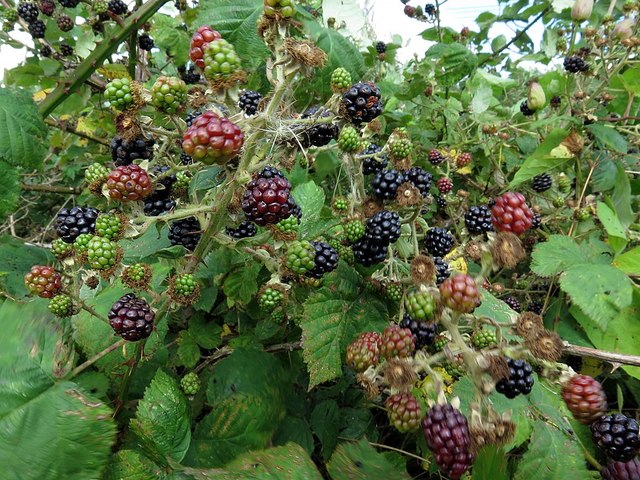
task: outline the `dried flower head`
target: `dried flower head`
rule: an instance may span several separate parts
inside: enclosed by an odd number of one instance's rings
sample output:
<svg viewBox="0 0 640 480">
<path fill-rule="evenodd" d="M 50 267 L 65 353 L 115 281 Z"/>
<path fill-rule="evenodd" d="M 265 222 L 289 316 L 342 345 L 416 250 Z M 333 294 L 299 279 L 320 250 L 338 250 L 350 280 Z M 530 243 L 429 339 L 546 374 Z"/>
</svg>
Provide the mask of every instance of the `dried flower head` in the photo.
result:
<svg viewBox="0 0 640 480">
<path fill-rule="evenodd" d="M 383 375 L 386 383 L 393 389 L 401 392 L 410 391 L 417 379 L 416 373 L 413 371 L 411 363 L 405 359 L 395 357 L 388 360 L 385 364 L 383 371 Z"/>
<path fill-rule="evenodd" d="M 422 197 L 419 190 L 410 182 L 403 182 L 399 187 L 396 194 L 396 200 L 399 205 L 403 207 L 409 207 L 413 206 L 418 205 L 422 202 Z"/>
<path fill-rule="evenodd" d="M 539 359 L 554 362 L 558 361 L 562 355 L 563 351 L 563 341 L 557 333 L 545 330 L 539 332 L 535 337 L 531 336 L 525 339 L 525 347 L 530 351 L 533 356 Z"/>
<path fill-rule="evenodd" d="M 283 43 L 284 50 L 293 58 L 301 64 L 312 67 L 322 67 L 326 63 L 327 57 L 326 53 L 320 49 L 312 42 L 308 40 L 301 40 L 287 37 Z"/>
<path fill-rule="evenodd" d="M 488 366 L 486 370 L 489 374 L 495 381 L 499 381 L 505 378 L 509 378 L 510 370 L 508 364 L 506 360 L 503 356 L 497 355 L 491 355 L 485 357 Z"/>
<path fill-rule="evenodd" d="M 525 258 L 526 252 L 520 240 L 515 234 L 508 232 L 499 232 L 496 236 L 491 245 L 491 252 L 494 265 L 499 268 L 514 268 L 519 262 Z"/>
<path fill-rule="evenodd" d="M 434 283 L 436 272 L 436 268 L 433 259 L 428 256 L 420 254 L 413 259 L 411 263 L 411 274 L 413 282 L 417 284 L 426 283 Z"/>
<path fill-rule="evenodd" d="M 470 260 L 476 262 L 480 261 L 482 256 L 483 248 L 483 243 L 479 241 L 475 240 L 471 240 L 465 245 L 464 250 L 465 256 Z"/>
<path fill-rule="evenodd" d="M 544 330 L 543 319 L 538 315 L 532 312 L 524 312 L 519 316 L 515 326 L 516 333 L 526 339 L 531 338 L 535 338 L 540 332 Z"/>
</svg>

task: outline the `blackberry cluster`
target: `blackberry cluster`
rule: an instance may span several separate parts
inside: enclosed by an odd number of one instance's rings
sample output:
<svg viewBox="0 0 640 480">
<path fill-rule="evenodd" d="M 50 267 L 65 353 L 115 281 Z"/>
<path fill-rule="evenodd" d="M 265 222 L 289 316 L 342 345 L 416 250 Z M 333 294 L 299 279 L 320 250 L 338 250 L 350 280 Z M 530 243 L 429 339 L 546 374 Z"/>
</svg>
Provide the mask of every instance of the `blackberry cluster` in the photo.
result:
<svg viewBox="0 0 640 480">
<path fill-rule="evenodd" d="M 126 4 L 121 0 L 110 0 L 108 4 L 108 10 L 111 12 L 116 15 L 123 15 L 127 13 L 128 13 L 128 8 Z M 68 1 L 70 0 L 65 0 Z"/>
<path fill-rule="evenodd" d="M 184 66 L 179 67 L 178 70 L 180 77 L 187 85 L 198 84 L 201 79 L 201 74 L 195 71 L 195 66 L 191 65 L 188 69 Z"/>
<path fill-rule="evenodd" d="M 339 259 L 338 252 L 326 243 L 312 240 L 311 245 L 315 251 L 314 266 L 311 270 L 307 271 L 305 275 L 314 278 L 321 278 L 324 274 L 334 270 L 337 266 Z"/>
<path fill-rule="evenodd" d="M 188 113 L 185 117 L 185 122 L 188 128 L 189 127 L 193 124 L 193 122 L 204 112 L 197 110 L 199 111 L 195 111 Z"/>
<path fill-rule="evenodd" d="M 155 46 L 154 40 L 148 34 L 144 33 L 145 34 L 141 34 L 138 38 L 138 44 L 140 48 L 141 49 L 147 51 L 151 51 Z"/>
<path fill-rule="evenodd" d="M 431 345 L 435 339 L 437 327 L 435 323 L 421 322 L 414 319 L 408 314 L 404 314 L 403 320 L 398 324 L 402 328 L 406 328 L 410 330 L 414 336 L 414 340 L 416 349 L 420 349 L 425 346 Z"/>
<path fill-rule="evenodd" d="M 370 156 L 362 158 L 362 171 L 364 175 L 376 174 L 386 167 L 388 163 L 388 159 L 386 155 L 383 155 L 379 160 L 374 157 Z M 374 143 L 370 143 L 362 153 L 362 155 L 370 155 L 378 153 L 382 151 L 382 147 Z"/>
<path fill-rule="evenodd" d="M 356 83 L 346 92 L 342 95 L 342 104 L 347 115 L 356 126 L 364 122 L 369 122 L 381 114 L 383 109 L 380 101 L 381 97 L 380 89 L 370 81 L 369 83 Z"/>
<path fill-rule="evenodd" d="M 44 15 L 48 16 L 52 16 L 55 10 L 55 2 L 52 0 L 41 0 L 39 3 L 39 9 Z M 64 17 L 68 18 L 70 17 L 62 16 L 60 18 Z"/>
<path fill-rule="evenodd" d="M 352 248 L 355 260 L 359 263 L 367 267 L 376 264 L 381 263 L 386 257 L 388 253 L 388 245 L 378 244 L 366 238 L 366 235 L 364 238 L 354 244 Z"/>
<path fill-rule="evenodd" d="M 262 100 L 262 96 L 259 92 L 250 90 L 245 90 L 239 97 L 238 107 L 245 112 L 248 116 L 252 116 L 256 114 L 261 100 Z"/>
<path fill-rule="evenodd" d="M 373 190 L 373 194 L 377 197 L 383 200 L 391 200 L 395 198 L 398 188 L 405 180 L 403 173 L 393 169 L 389 169 L 387 170 L 382 170 L 377 173 L 371 182 L 371 186 Z"/>
<path fill-rule="evenodd" d="M 110 144 L 112 159 L 117 166 L 129 165 L 137 160 L 150 160 L 153 156 L 153 147 L 155 143 L 154 139 L 150 137 L 141 137 L 131 140 L 127 140 L 119 136 L 112 138 L 111 145 Z"/>
<path fill-rule="evenodd" d="M 470 234 L 480 234 L 482 233 L 493 231 L 493 227 L 491 219 L 491 212 L 488 206 L 484 205 L 479 206 L 471 206 L 467 211 L 465 215 L 465 225 Z"/>
<path fill-rule="evenodd" d="M 424 238 L 425 247 L 430 254 L 435 257 L 443 257 L 451 251 L 455 242 L 455 239 L 452 234 L 443 228 L 437 227 L 429 229 Z"/>
<path fill-rule="evenodd" d="M 428 155 L 428 159 L 431 164 L 435 166 L 439 165 L 444 162 L 445 158 L 441 151 L 436 149 L 431 149 Z"/>
<path fill-rule="evenodd" d="M 155 315 L 153 311 L 144 299 L 139 299 L 135 295 L 130 293 L 125 295 L 115 302 L 108 314 L 109 322 L 116 334 L 129 341 L 137 341 L 149 337 L 153 329 L 153 323 Z"/>
<path fill-rule="evenodd" d="M 365 228 L 365 238 L 370 240 L 374 243 L 388 245 L 398 240 L 401 233 L 401 225 L 398 213 L 385 210 L 376 213 L 366 221 Z"/>
<path fill-rule="evenodd" d="M 290 194 L 291 185 L 287 179 L 275 168 L 267 166 L 251 181 L 247 184 L 242 203 L 242 207 L 247 219 L 261 226 L 269 224 L 274 224 L 290 216 L 296 204 Z"/>
<path fill-rule="evenodd" d="M 534 177 L 532 181 L 532 189 L 539 193 L 543 192 L 549 189 L 552 185 L 552 179 L 551 175 L 547 174 L 541 174 Z"/>
<path fill-rule="evenodd" d="M 327 123 L 319 123 L 311 125 L 302 132 L 300 136 L 300 142 L 303 147 L 316 146 L 318 147 L 326 145 L 339 136 L 339 127 L 335 124 L 329 122 Z M 332 116 L 331 111 L 319 106 L 312 106 L 303 112 L 300 117 L 301 119 L 316 118 L 328 118 Z"/>
<path fill-rule="evenodd" d="M 405 181 L 411 182 L 420 192 L 423 197 L 427 197 L 427 196 L 432 185 L 433 176 L 421 168 L 415 166 L 405 171 L 404 174 Z"/>
<path fill-rule="evenodd" d="M 527 310 L 535 313 L 539 315 L 542 314 L 544 306 L 543 302 L 542 302 L 538 300 L 532 300 L 529 304 Z"/>
<path fill-rule="evenodd" d="M 564 59 L 563 64 L 564 68 L 567 72 L 574 73 L 585 72 L 589 70 L 589 66 L 584 59 L 578 56 L 569 56 Z"/>
<path fill-rule="evenodd" d="M 532 218 L 532 228 L 535 229 L 540 228 L 542 225 L 542 217 L 538 214 L 534 214 Z"/>
<path fill-rule="evenodd" d="M 375 45 L 376 52 L 379 54 L 383 54 L 386 52 L 387 48 L 386 42 L 378 41 Z"/>
<path fill-rule="evenodd" d="M 635 458 L 627 462 L 622 462 L 610 460 L 600 472 L 603 480 L 640 480 L 640 459 Z"/>
<path fill-rule="evenodd" d="M 234 228 L 228 227 L 226 229 L 226 234 L 235 239 L 239 239 L 251 237 L 255 236 L 257 232 L 257 228 L 255 224 L 247 221 L 244 221 Z"/>
<path fill-rule="evenodd" d="M 99 213 L 99 210 L 89 207 L 74 207 L 70 209 L 66 208 L 62 208 L 57 215 L 54 226 L 58 236 L 67 243 L 73 243 L 78 236 L 82 234 L 93 234 L 95 231 L 95 223 Z"/>
<path fill-rule="evenodd" d="M 28 28 L 29 32 L 33 39 L 44 38 L 46 29 L 45 23 L 40 20 L 35 20 L 29 24 Z"/>
<path fill-rule="evenodd" d="M 441 257 L 435 257 L 433 258 L 436 269 L 436 284 L 439 285 L 446 280 L 450 276 L 449 265 L 448 263 L 444 261 Z"/>
<path fill-rule="evenodd" d="M 57 19 L 57 24 L 61 31 L 66 32 L 67 32 L 73 29 L 74 25 L 73 21 L 69 16 L 65 15 L 60 15 Z"/>
<path fill-rule="evenodd" d="M 60 55 L 63 57 L 68 57 L 72 55 L 73 55 L 74 51 L 73 47 L 66 43 L 61 43 L 59 47 L 60 51 Z"/>
<path fill-rule="evenodd" d="M 80 0 L 59 0 L 59 2 L 63 7 L 68 8 L 75 8 L 80 2 Z"/>
<path fill-rule="evenodd" d="M 521 307 L 520 303 L 518 299 L 512 296 L 507 296 L 502 299 L 504 303 L 505 303 L 513 310 L 519 313 L 521 312 Z"/>
<path fill-rule="evenodd" d="M 637 455 L 640 448 L 639 426 L 636 420 L 623 414 L 618 413 L 611 415 L 606 415 L 601 417 L 591 424 L 592 439 L 597 446 L 604 451 L 609 458 L 616 461 L 626 462 L 631 460 Z"/>
<path fill-rule="evenodd" d="M 51 56 L 53 52 L 50 46 L 46 45 L 42 46 L 39 52 L 39 55 L 45 58 L 47 58 Z"/>
<path fill-rule="evenodd" d="M 528 105 L 528 103 L 525 99 L 520 105 L 520 112 L 525 116 L 532 116 L 535 114 L 535 110 L 530 109 Z"/>
<path fill-rule="evenodd" d="M 18 16 L 24 20 L 29 24 L 30 24 L 37 20 L 39 14 L 39 10 L 35 3 L 29 2 L 22 2 L 18 4 L 17 10 Z"/>
<path fill-rule="evenodd" d="M 506 396 L 507 398 L 512 399 L 521 394 L 528 394 L 530 393 L 534 383 L 533 371 L 531 365 L 523 360 L 516 360 L 508 358 L 507 361 L 510 372 L 509 377 L 501 380 L 496 385 L 496 391 Z"/>
<path fill-rule="evenodd" d="M 176 201 L 163 195 L 159 195 L 155 193 L 145 199 L 143 208 L 145 215 L 154 217 L 159 216 L 172 210 L 176 207 Z"/>
<path fill-rule="evenodd" d="M 435 5 L 431 4 L 426 4 L 424 10 L 425 14 L 429 16 L 435 16 L 436 14 L 436 9 Z"/>
<path fill-rule="evenodd" d="M 447 201 L 444 197 L 440 196 L 436 196 L 435 198 L 437 209 L 443 213 L 447 213 L 445 211 L 448 205 Z"/>
<path fill-rule="evenodd" d="M 188 217 L 183 219 L 177 220 L 171 223 L 169 231 L 168 237 L 172 245 L 183 245 L 187 250 L 191 251 L 195 250 L 201 236 L 200 232 L 201 228 L 199 221 L 196 217 Z"/>
</svg>

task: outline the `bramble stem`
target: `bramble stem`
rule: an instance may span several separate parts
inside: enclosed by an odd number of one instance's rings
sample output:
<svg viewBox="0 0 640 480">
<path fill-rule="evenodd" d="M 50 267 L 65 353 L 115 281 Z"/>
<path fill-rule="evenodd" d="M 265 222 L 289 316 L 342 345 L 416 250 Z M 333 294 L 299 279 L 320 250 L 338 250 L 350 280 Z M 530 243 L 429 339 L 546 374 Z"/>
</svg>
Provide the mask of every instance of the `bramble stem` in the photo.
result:
<svg viewBox="0 0 640 480">
<path fill-rule="evenodd" d="M 71 371 L 68 377 L 72 378 L 76 376 L 95 363 L 110 353 L 117 349 L 122 347 L 126 342 L 127 340 L 121 339 L 95 355 Z"/>
</svg>

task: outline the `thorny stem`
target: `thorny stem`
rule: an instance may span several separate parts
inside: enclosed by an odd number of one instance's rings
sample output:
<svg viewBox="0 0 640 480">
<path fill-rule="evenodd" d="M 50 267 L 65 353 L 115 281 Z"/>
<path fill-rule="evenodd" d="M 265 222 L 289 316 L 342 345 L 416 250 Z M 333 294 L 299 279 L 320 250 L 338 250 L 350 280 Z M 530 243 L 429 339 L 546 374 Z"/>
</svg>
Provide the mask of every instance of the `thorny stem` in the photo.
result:
<svg viewBox="0 0 640 480">
<path fill-rule="evenodd" d="M 129 367 L 123 378 L 121 385 L 120 392 L 118 396 L 119 402 L 114 411 L 113 416 L 115 418 L 125 403 L 127 398 L 131 379 L 141 359 L 144 346 L 147 341 L 143 340 L 136 344 L 136 348 L 134 356 L 130 361 Z"/>
<path fill-rule="evenodd" d="M 85 362 L 78 366 L 69 373 L 68 377 L 72 378 L 76 376 L 95 363 L 110 353 L 117 349 L 122 347 L 126 342 L 127 340 L 121 339 L 95 355 L 87 360 Z"/>
</svg>

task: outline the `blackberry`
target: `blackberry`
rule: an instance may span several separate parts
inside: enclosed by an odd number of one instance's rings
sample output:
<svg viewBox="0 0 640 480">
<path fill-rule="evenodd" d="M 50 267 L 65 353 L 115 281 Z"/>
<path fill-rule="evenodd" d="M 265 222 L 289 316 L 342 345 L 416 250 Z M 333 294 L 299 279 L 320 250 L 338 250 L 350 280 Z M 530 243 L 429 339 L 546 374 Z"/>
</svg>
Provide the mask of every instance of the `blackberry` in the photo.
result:
<svg viewBox="0 0 640 480">
<path fill-rule="evenodd" d="M 180 77 L 187 85 L 197 84 L 200 83 L 201 77 L 200 73 L 195 71 L 195 66 L 191 65 L 188 70 L 183 67 L 181 71 L 179 69 Z"/>
<path fill-rule="evenodd" d="M 578 56 L 569 56 L 564 59 L 563 64 L 564 68 L 567 72 L 574 73 L 585 72 L 589 70 L 589 66 L 584 59 Z"/>
<path fill-rule="evenodd" d="M 342 104 L 347 115 L 354 124 L 358 125 L 364 122 L 369 122 L 381 114 L 383 109 L 380 100 L 381 96 L 380 89 L 370 81 L 369 83 L 356 83 L 346 92 L 342 95 Z"/>
<path fill-rule="evenodd" d="M 78 236 L 82 234 L 93 234 L 95 231 L 95 223 L 99 213 L 99 210 L 89 207 L 75 207 L 71 208 L 62 208 L 58 213 L 54 225 L 57 234 L 61 239 L 67 243 L 73 243 Z"/>
<path fill-rule="evenodd" d="M 108 314 L 109 322 L 116 334 L 129 341 L 137 341 L 149 337 L 153 329 L 153 323 L 155 314 L 145 300 L 137 298 L 134 294 L 129 293 L 123 296 L 117 301 L 113 305 Z"/>
<path fill-rule="evenodd" d="M 138 44 L 140 48 L 141 49 L 147 51 L 151 51 L 155 46 L 154 40 L 148 34 L 144 33 L 138 37 Z"/>
<path fill-rule="evenodd" d="M 301 134 L 299 139 L 302 146 L 306 148 L 310 146 L 316 146 L 318 147 L 326 145 L 339 136 L 339 127 L 335 124 L 331 122 L 324 122 L 311 125 L 306 128 Z M 316 118 L 321 119 L 328 118 L 332 116 L 331 112 L 326 108 L 318 106 L 312 106 L 303 112 L 300 117 L 301 119 Z"/>
<path fill-rule="evenodd" d="M 351 75 L 347 70 L 341 67 L 337 67 L 332 73 L 330 80 L 331 87 L 334 92 L 339 92 L 341 93 L 348 89 L 352 83 Z"/>
<path fill-rule="evenodd" d="M 517 298 L 516 298 L 512 296 L 507 296 L 502 299 L 504 303 L 505 303 L 513 310 L 519 313 L 521 312 L 521 307 L 520 303 Z"/>
<path fill-rule="evenodd" d="M 542 314 L 544 305 L 542 304 L 544 303 L 537 300 L 532 300 L 529 304 L 526 311 L 530 311 L 535 313 L 539 315 Z"/>
<path fill-rule="evenodd" d="M 29 2 L 21 2 L 17 8 L 17 12 L 20 18 L 24 20 L 29 24 L 30 24 L 37 20 L 39 14 L 39 10 L 35 3 Z"/>
<path fill-rule="evenodd" d="M 248 221 L 244 221 L 234 228 L 228 227 L 226 229 L 226 234 L 235 239 L 239 239 L 251 237 L 255 236 L 257 232 L 257 228 L 256 225 Z"/>
<path fill-rule="evenodd" d="M 380 347 L 380 353 L 384 358 L 389 359 L 395 357 L 401 357 L 405 358 L 411 356 L 415 349 L 414 337 L 412 333 L 409 329 L 403 328 L 396 324 L 392 324 L 390 327 L 385 328 L 381 336 Z"/>
<path fill-rule="evenodd" d="M 223 38 L 218 38 L 208 43 L 204 50 L 203 57 L 204 67 L 201 67 L 203 71 L 205 78 L 215 81 L 223 80 L 228 78 L 241 70 L 241 61 L 233 45 Z"/>
<path fill-rule="evenodd" d="M 432 344 L 435 339 L 437 327 L 435 323 L 421 322 L 416 321 L 408 314 L 404 314 L 403 320 L 399 324 L 400 328 L 405 328 L 410 330 L 414 336 L 414 340 L 416 349 L 420 349 L 425 346 Z"/>
<path fill-rule="evenodd" d="M 512 399 L 521 394 L 528 394 L 530 393 L 534 383 L 533 371 L 531 365 L 523 360 L 515 360 L 510 358 L 506 358 L 509 368 L 509 377 L 501 380 L 496 384 L 496 391 L 506 396 L 507 398 Z"/>
<path fill-rule="evenodd" d="M 445 161 L 445 158 L 441 151 L 436 149 L 431 149 L 429 152 L 428 157 L 428 161 L 435 166 L 439 165 Z"/>
<path fill-rule="evenodd" d="M 547 174 L 541 174 L 534 177 L 532 181 L 532 189 L 539 193 L 543 192 L 549 189 L 552 185 L 552 179 L 551 175 Z"/>
<path fill-rule="evenodd" d="M 117 166 L 129 165 L 137 160 L 150 160 L 153 156 L 153 147 L 156 141 L 151 137 L 139 137 L 132 140 L 127 140 L 119 136 L 117 136 L 112 139 L 110 146 L 112 159 Z"/>
<path fill-rule="evenodd" d="M 436 269 L 436 284 L 439 285 L 446 280 L 450 276 L 449 265 L 448 263 L 444 261 L 441 257 L 435 257 L 433 258 Z"/>
<path fill-rule="evenodd" d="M 435 5 L 431 4 L 426 4 L 424 8 L 424 13 L 429 16 L 435 16 L 436 14 L 436 9 Z"/>
<path fill-rule="evenodd" d="M 435 257 L 443 257 L 451 251 L 455 242 L 455 237 L 445 229 L 438 227 L 429 229 L 424 238 L 425 247 L 430 254 Z"/>
<path fill-rule="evenodd" d="M 183 165 L 189 165 L 193 164 L 193 158 L 185 153 L 181 153 L 180 156 L 180 163 Z"/>
<path fill-rule="evenodd" d="M 63 57 L 68 57 L 72 55 L 73 55 L 74 51 L 73 47 L 66 43 L 61 43 L 59 47 L 60 51 L 60 55 Z"/>
<path fill-rule="evenodd" d="M 145 216 L 153 216 L 151 217 L 159 216 L 172 210 L 176 208 L 176 201 L 163 195 L 159 195 L 155 193 L 145 199 L 143 208 Z"/>
<path fill-rule="evenodd" d="M 245 112 L 248 116 L 252 116 L 257 113 L 259 104 L 263 97 L 259 92 L 250 90 L 245 90 L 239 97 L 238 107 Z"/>
<path fill-rule="evenodd" d="M 43 46 L 42 46 L 39 52 L 39 55 L 45 58 L 50 58 L 53 52 L 50 46 L 46 45 L 45 45 Z"/>
<path fill-rule="evenodd" d="M 443 305 L 457 312 L 464 313 L 471 313 L 481 303 L 480 298 L 480 293 L 473 278 L 466 274 L 459 273 L 442 282 L 439 287 L 441 300 Z"/>
<path fill-rule="evenodd" d="M 46 29 L 44 22 L 40 20 L 35 20 L 29 24 L 28 28 L 29 32 L 33 39 L 44 38 Z"/>
<path fill-rule="evenodd" d="M 379 54 L 383 54 L 386 52 L 387 48 L 386 42 L 378 41 L 375 45 L 376 52 Z"/>
<path fill-rule="evenodd" d="M 196 372 L 190 372 L 181 379 L 180 384 L 183 391 L 186 395 L 192 396 L 197 394 L 201 387 L 201 382 Z"/>
<path fill-rule="evenodd" d="M 520 105 L 520 112 L 525 116 L 532 116 L 535 114 L 535 110 L 530 109 L 528 105 L 528 103 L 525 99 Z"/>
<path fill-rule="evenodd" d="M 296 241 L 289 244 L 286 253 L 286 267 L 296 274 L 300 275 L 304 275 L 315 268 L 315 264 L 316 248 L 308 241 Z"/>
<path fill-rule="evenodd" d="M 365 227 L 363 223 L 359 220 L 352 220 L 344 225 L 344 234 L 345 238 L 348 242 L 353 243 L 357 241 L 364 236 L 365 232 Z"/>
<path fill-rule="evenodd" d="M 386 258 L 388 251 L 388 246 L 383 244 L 378 244 L 365 237 L 351 246 L 354 254 L 355 261 L 367 267 L 380 263 Z"/>
<path fill-rule="evenodd" d="M 513 233 L 519 235 L 525 232 L 531 228 L 533 213 L 526 203 L 525 197 L 521 193 L 507 192 L 495 199 L 495 203 L 492 207 L 492 222 L 496 230 Z"/>
<path fill-rule="evenodd" d="M 532 228 L 535 229 L 540 228 L 542 225 L 542 219 L 540 215 L 535 213 L 534 212 L 532 219 Z"/>
<path fill-rule="evenodd" d="M 187 127 L 190 127 L 193 123 L 203 112 L 201 111 L 194 111 L 189 113 L 185 116 L 185 120 Z"/>
<path fill-rule="evenodd" d="M 337 266 L 339 259 L 337 251 L 333 248 L 324 242 L 312 241 L 311 245 L 315 251 L 314 266 L 311 270 L 307 271 L 305 275 L 314 278 L 321 278 L 324 274 L 334 270 Z"/>
<path fill-rule="evenodd" d="M 448 204 L 445 198 L 441 196 L 437 196 L 435 197 L 437 209 L 444 212 L 447 208 Z"/>
<path fill-rule="evenodd" d="M 72 299 L 68 295 L 60 294 L 52 298 L 49 303 L 48 308 L 52 313 L 58 317 L 63 318 L 68 317 L 74 314 L 75 310 Z"/>
<path fill-rule="evenodd" d="M 123 15 L 127 13 L 128 13 L 128 8 L 126 4 L 121 0 L 110 0 L 108 4 L 108 10 L 114 14 L 117 15 Z"/>
<path fill-rule="evenodd" d="M 242 208 L 248 220 L 262 226 L 269 224 L 274 224 L 290 216 L 295 203 L 290 195 L 291 185 L 288 180 L 281 175 L 277 170 L 270 167 L 266 167 L 251 181 L 247 184 L 242 203 Z"/>
<path fill-rule="evenodd" d="M 405 181 L 411 182 L 420 192 L 423 197 L 427 197 L 432 184 L 432 175 L 423 169 L 419 167 L 413 167 L 408 170 L 404 172 L 404 177 Z"/>
<path fill-rule="evenodd" d="M 260 173 L 259 176 L 263 178 L 267 178 L 267 179 L 280 177 L 281 178 L 285 178 L 284 174 L 279 170 L 276 168 L 272 166 L 268 165 L 263 168 Z"/>
<path fill-rule="evenodd" d="M 365 228 L 365 239 L 373 243 L 380 245 L 388 245 L 398 240 L 401 233 L 401 225 L 398 213 L 385 210 L 376 213 L 366 221 Z"/>
<path fill-rule="evenodd" d="M 432 293 L 424 291 L 412 290 L 405 297 L 405 308 L 410 317 L 419 321 L 432 320 L 437 310 L 437 298 Z"/>
<path fill-rule="evenodd" d="M 39 3 L 39 9 L 44 15 L 48 16 L 52 16 L 55 10 L 55 2 L 52 0 L 41 0 Z M 62 30 L 65 31 L 67 30 Z"/>
<path fill-rule="evenodd" d="M 606 415 L 594 421 L 591 425 L 592 438 L 595 444 L 606 453 L 608 458 L 617 461 L 626 462 L 631 460 L 637 455 L 640 448 L 639 427 L 637 421 L 622 414 L 619 413 L 611 415 Z"/>
<path fill-rule="evenodd" d="M 375 196 L 383 200 L 391 200 L 395 198 L 398 188 L 405 180 L 404 175 L 400 172 L 394 169 L 387 170 L 382 170 L 377 173 L 371 182 L 372 189 Z"/>
<path fill-rule="evenodd" d="M 382 151 L 382 147 L 381 147 L 374 143 L 370 143 L 362 153 L 363 156 L 365 156 L 362 160 L 362 173 L 365 175 L 376 174 L 386 167 L 388 163 L 388 157 L 384 155 L 378 158 L 364 155 L 371 155 L 376 154 Z"/>
<path fill-rule="evenodd" d="M 201 236 L 200 232 L 201 228 L 199 221 L 196 217 L 188 217 L 183 219 L 177 220 L 171 223 L 168 235 L 168 237 L 172 245 L 183 245 L 187 250 L 191 251 L 195 250 Z"/>
<path fill-rule="evenodd" d="M 24 277 L 24 284 L 30 294 L 37 295 L 42 298 L 52 298 L 58 294 L 62 287 L 62 277 L 53 267 L 47 266 L 34 265 Z"/>
<path fill-rule="evenodd" d="M 154 195 L 162 196 L 167 197 L 171 194 L 172 188 L 177 179 L 175 174 L 167 175 L 163 175 L 164 173 L 169 171 L 170 167 L 166 165 L 162 165 L 160 166 L 156 166 L 151 169 L 150 172 L 153 176 L 157 178 L 156 185 L 156 190 L 154 191 Z M 162 189 L 157 187 L 162 186 Z"/>
<path fill-rule="evenodd" d="M 556 108 L 560 107 L 561 103 L 562 102 L 561 97 L 556 95 L 557 96 L 553 96 L 550 101 L 550 105 L 552 108 Z"/>
<path fill-rule="evenodd" d="M 73 21 L 69 16 L 65 15 L 60 15 L 57 19 L 57 24 L 61 31 L 66 32 L 67 32 L 73 29 L 74 25 Z"/>
<path fill-rule="evenodd" d="M 441 194 L 444 195 L 452 191 L 453 187 L 453 182 L 450 178 L 446 177 L 440 177 L 436 183 L 438 189 Z"/>
<path fill-rule="evenodd" d="M 640 459 L 635 458 L 625 462 L 610 460 L 600 472 L 603 480 L 640 480 Z"/>
<path fill-rule="evenodd" d="M 491 219 L 491 212 L 488 206 L 484 205 L 478 206 L 471 206 L 467 211 L 465 215 L 465 225 L 470 234 L 480 234 L 482 233 L 493 231 L 493 227 Z"/>
<path fill-rule="evenodd" d="M 63 7 L 68 8 L 75 8 L 80 2 L 80 0 L 59 0 L 59 2 Z"/>
<path fill-rule="evenodd" d="M 592 377 L 585 375 L 575 375 L 562 387 L 562 396 L 565 403 L 572 414 L 580 423 L 587 425 L 591 424 L 605 413 L 607 409 L 607 399 L 601 384 Z"/>
<path fill-rule="evenodd" d="M 346 348 L 346 362 L 348 366 L 357 372 L 363 372 L 370 367 L 379 364 L 381 336 L 376 332 L 364 332 Z"/>
</svg>

